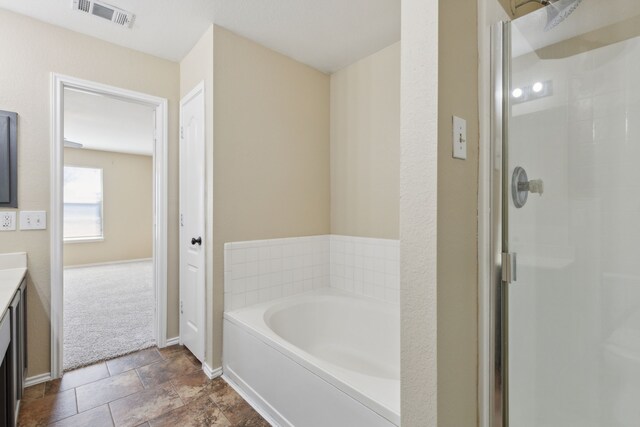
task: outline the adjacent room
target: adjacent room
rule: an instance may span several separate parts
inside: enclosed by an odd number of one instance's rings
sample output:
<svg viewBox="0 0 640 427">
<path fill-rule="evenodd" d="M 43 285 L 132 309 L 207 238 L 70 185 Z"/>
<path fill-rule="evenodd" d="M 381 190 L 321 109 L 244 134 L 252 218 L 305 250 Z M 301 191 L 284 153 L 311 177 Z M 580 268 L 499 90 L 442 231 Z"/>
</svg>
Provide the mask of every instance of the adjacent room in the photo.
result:
<svg viewBox="0 0 640 427">
<path fill-rule="evenodd" d="M 64 371 L 154 346 L 155 294 L 153 260 L 154 167 L 153 162 L 155 110 L 148 106 L 85 91 L 66 89 L 64 93 L 64 173 L 63 177 L 64 323 Z"/>
</svg>

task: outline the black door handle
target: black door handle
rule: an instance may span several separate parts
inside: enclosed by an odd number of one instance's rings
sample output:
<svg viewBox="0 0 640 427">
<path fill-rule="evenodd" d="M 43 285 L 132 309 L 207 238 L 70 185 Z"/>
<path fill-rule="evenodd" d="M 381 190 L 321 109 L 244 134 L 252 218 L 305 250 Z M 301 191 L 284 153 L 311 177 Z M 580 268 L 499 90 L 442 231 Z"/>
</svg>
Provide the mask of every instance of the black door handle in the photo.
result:
<svg viewBox="0 0 640 427">
<path fill-rule="evenodd" d="M 197 245 L 201 245 L 202 244 L 202 240 L 201 237 L 196 238 L 192 238 L 191 240 L 191 244 L 194 245 L 199 244 Z"/>
</svg>

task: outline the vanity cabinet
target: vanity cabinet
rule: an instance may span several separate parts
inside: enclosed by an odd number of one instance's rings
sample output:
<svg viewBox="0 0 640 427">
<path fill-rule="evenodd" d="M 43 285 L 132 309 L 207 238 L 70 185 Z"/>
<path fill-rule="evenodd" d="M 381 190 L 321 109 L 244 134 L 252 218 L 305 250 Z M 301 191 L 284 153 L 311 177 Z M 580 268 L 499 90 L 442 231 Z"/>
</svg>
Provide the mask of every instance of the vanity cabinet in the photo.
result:
<svg viewBox="0 0 640 427">
<path fill-rule="evenodd" d="M 12 360 L 14 363 L 12 367 L 13 395 L 14 408 L 17 412 L 18 407 L 18 403 L 21 399 L 24 386 L 25 362 L 25 351 L 26 347 L 25 342 L 26 335 L 25 320 L 26 284 L 23 280 L 15 295 L 10 307 L 11 317 L 11 338 Z"/>
<path fill-rule="evenodd" d="M 19 408 L 19 403 L 23 393 L 26 368 L 26 283 L 24 279 L 13 298 L 9 307 L 5 312 L 0 320 L 0 356 L 2 360 L 0 367 L 0 426 L 15 426 Z"/>
<path fill-rule="evenodd" d="M 8 310 L 0 320 L 0 355 L 1 359 L 0 368 L 0 426 L 9 426 L 13 425 L 15 419 L 13 415 L 15 411 L 13 404 L 11 391 L 12 387 L 11 356 L 11 323 L 10 314 Z"/>
</svg>

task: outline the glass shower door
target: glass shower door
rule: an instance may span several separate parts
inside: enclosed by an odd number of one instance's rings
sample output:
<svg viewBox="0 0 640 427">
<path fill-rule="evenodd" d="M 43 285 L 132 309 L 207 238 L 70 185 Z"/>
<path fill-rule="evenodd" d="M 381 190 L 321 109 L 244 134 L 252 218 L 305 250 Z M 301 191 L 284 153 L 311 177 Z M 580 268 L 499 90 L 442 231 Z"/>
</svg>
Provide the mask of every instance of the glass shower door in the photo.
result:
<svg viewBox="0 0 640 427">
<path fill-rule="evenodd" d="M 612 0 L 607 2 L 583 0 L 569 17 L 550 26 L 554 11 L 542 9 L 510 23 L 506 73 L 508 88 L 504 193 L 504 252 L 517 254 L 516 279 L 507 285 L 507 400 L 508 426 L 519 427 L 640 427 L 640 6 L 637 1 Z"/>
</svg>

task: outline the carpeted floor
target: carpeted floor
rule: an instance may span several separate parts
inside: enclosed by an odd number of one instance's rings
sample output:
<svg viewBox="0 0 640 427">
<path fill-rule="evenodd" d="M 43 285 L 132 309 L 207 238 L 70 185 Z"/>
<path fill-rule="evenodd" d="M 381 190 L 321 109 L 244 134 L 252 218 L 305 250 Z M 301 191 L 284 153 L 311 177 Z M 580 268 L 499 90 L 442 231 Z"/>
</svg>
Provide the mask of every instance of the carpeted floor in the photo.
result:
<svg viewBox="0 0 640 427">
<path fill-rule="evenodd" d="M 131 263 L 64 269 L 64 370 L 68 370 L 125 354 L 155 345 L 153 334 L 154 308 L 153 267 L 151 260 Z"/>
</svg>

